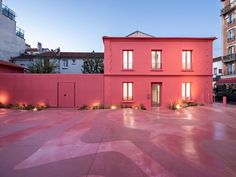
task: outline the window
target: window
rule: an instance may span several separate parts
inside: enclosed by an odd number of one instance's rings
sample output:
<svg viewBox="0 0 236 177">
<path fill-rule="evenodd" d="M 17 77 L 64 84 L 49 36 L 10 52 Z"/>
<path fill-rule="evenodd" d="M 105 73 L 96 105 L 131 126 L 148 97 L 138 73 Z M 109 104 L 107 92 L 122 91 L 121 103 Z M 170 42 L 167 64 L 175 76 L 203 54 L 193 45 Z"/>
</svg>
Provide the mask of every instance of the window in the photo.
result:
<svg viewBox="0 0 236 177">
<path fill-rule="evenodd" d="M 219 69 L 218 71 L 221 75 L 222 73 L 222 69 Z"/>
<path fill-rule="evenodd" d="M 231 46 L 229 47 L 228 48 L 228 55 L 230 55 L 234 54 L 235 50 L 235 46 Z"/>
<path fill-rule="evenodd" d="M 67 59 L 63 59 L 63 68 L 68 68 L 68 60 Z"/>
<path fill-rule="evenodd" d="M 188 83 L 182 83 L 182 99 L 185 100 L 190 100 L 191 98 L 191 83 L 187 82 Z"/>
<path fill-rule="evenodd" d="M 192 51 L 186 50 L 187 51 L 182 51 L 182 69 L 184 70 L 188 70 L 192 69 Z"/>
<path fill-rule="evenodd" d="M 131 82 L 124 82 L 123 85 L 123 100 L 126 101 L 132 101 L 133 99 L 133 83 Z"/>
<path fill-rule="evenodd" d="M 216 75 L 217 75 L 217 68 L 214 68 L 213 70 L 213 74 Z"/>
<path fill-rule="evenodd" d="M 72 59 L 72 65 L 76 65 L 76 59 Z"/>
<path fill-rule="evenodd" d="M 124 52 L 123 50 L 123 69 L 132 69 L 133 67 L 133 51 L 129 50 L 125 50 Z"/>
<path fill-rule="evenodd" d="M 227 35 L 228 41 L 234 40 L 235 39 L 234 30 L 235 29 L 230 29 L 228 32 L 228 37 Z"/>
<path fill-rule="evenodd" d="M 152 69 L 161 69 L 161 51 L 152 51 L 152 55 L 151 53 L 152 57 Z"/>
<path fill-rule="evenodd" d="M 231 24 L 235 22 L 234 13 L 232 13 L 230 14 L 229 15 L 227 20 L 229 25 L 230 24 Z"/>
</svg>

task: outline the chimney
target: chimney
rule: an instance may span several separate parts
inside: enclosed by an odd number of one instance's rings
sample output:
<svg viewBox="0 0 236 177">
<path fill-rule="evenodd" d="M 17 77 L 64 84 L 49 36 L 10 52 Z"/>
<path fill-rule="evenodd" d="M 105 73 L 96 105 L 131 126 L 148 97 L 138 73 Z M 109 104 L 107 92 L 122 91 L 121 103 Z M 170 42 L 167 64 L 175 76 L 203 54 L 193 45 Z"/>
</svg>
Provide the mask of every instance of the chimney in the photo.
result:
<svg viewBox="0 0 236 177">
<path fill-rule="evenodd" d="M 41 54 L 42 52 L 42 44 L 39 42 L 38 41 L 37 48 L 39 53 Z"/>
</svg>

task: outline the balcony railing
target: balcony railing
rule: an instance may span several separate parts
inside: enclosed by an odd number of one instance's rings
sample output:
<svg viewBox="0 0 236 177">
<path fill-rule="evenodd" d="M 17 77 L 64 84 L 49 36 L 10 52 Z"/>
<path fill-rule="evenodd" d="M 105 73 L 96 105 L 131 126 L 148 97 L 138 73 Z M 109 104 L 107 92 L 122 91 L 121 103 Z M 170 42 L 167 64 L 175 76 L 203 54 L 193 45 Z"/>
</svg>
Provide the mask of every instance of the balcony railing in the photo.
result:
<svg viewBox="0 0 236 177">
<path fill-rule="evenodd" d="M 223 61 L 224 63 L 234 61 L 236 61 L 236 53 L 232 54 L 226 56 L 223 56 Z"/>
<path fill-rule="evenodd" d="M 235 23 L 236 20 L 235 19 L 231 19 L 233 20 L 229 20 L 227 24 L 230 25 L 236 24 Z"/>
<path fill-rule="evenodd" d="M 228 43 L 229 42 L 231 42 L 235 40 L 235 36 L 231 36 L 233 37 L 227 38 Z"/>
<path fill-rule="evenodd" d="M 15 16 L 15 12 L 6 6 L 7 5 L 2 4 L 2 14 L 12 20 L 15 20 L 16 14 Z"/>
<path fill-rule="evenodd" d="M 20 37 L 20 38 L 24 39 L 24 30 L 20 29 L 22 28 L 16 27 L 16 36 Z"/>
<path fill-rule="evenodd" d="M 236 4 L 236 0 L 230 3 L 230 4 L 226 6 L 221 10 L 221 14 L 222 16 L 226 14 L 233 9 L 233 6 L 234 8 Z"/>
<path fill-rule="evenodd" d="M 236 75 L 236 71 L 228 71 L 226 70 L 224 74 L 224 76 L 232 76 Z"/>
</svg>

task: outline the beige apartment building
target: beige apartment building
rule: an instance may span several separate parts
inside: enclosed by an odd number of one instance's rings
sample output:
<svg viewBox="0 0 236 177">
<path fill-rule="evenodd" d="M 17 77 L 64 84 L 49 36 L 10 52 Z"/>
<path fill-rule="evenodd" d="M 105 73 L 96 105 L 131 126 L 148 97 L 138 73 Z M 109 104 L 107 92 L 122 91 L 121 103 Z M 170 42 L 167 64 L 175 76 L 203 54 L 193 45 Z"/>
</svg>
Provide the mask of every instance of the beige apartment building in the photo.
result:
<svg viewBox="0 0 236 177">
<path fill-rule="evenodd" d="M 222 23 L 222 28 L 223 46 L 223 74 L 222 78 L 232 78 L 236 77 L 236 0 L 221 0 L 223 5 L 223 7 L 221 11 Z"/>
</svg>

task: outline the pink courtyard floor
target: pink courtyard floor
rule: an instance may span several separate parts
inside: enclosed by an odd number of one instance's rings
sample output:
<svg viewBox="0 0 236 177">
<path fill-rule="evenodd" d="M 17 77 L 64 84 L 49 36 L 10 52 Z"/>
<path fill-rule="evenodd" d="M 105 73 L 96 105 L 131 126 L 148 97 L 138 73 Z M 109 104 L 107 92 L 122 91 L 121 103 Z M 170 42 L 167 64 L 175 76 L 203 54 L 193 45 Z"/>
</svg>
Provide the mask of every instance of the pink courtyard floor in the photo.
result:
<svg viewBox="0 0 236 177">
<path fill-rule="evenodd" d="M 112 110 L 94 110 L 81 111 L 70 109 L 48 109 L 40 112 L 0 109 L 0 176 L 3 177 L 231 177 L 236 176 L 236 106 L 231 106 L 223 107 L 219 104 L 211 106 L 191 107 L 180 111 L 162 110 L 145 111 L 128 109 Z"/>
</svg>

